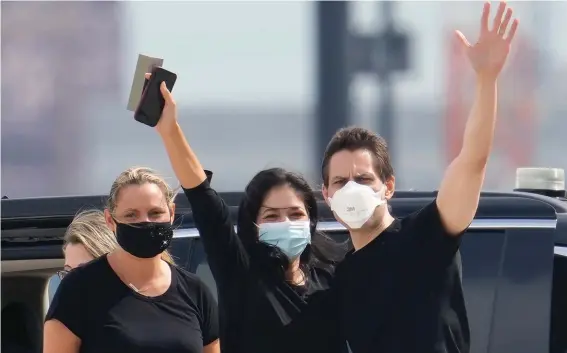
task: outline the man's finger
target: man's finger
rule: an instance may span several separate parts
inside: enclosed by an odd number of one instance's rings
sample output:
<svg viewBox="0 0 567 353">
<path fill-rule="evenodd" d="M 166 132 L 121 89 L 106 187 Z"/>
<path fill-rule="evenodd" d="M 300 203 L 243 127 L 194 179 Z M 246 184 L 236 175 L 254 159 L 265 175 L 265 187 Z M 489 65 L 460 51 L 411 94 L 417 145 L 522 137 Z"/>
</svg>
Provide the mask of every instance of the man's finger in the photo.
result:
<svg viewBox="0 0 567 353">
<path fill-rule="evenodd" d="M 471 47 L 471 45 L 466 38 L 463 33 L 457 30 L 456 32 L 455 30 L 455 34 L 460 43 L 462 44 L 465 49 Z"/>
<path fill-rule="evenodd" d="M 151 75 L 151 73 L 145 73 L 145 79 L 150 79 Z"/>
<path fill-rule="evenodd" d="M 508 8 L 506 12 L 506 14 L 502 23 L 499 28 L 498 33 L 500 36 L 504 36 L 509 25 L 513 12 L 514 11 L 510 8 Z"/>
<path fill-rule="evenodd" d="M 492 30 L 493 32 L 497 32 L 499 29 L 502 21 L 502 17 L 506 8 L 506 3 L 505 1 L 501 1 L 498 8 L 496 15 L 493 21 L 493 26 Z"/>
<path fill-rule="evenodd" d="M 160 90 L 164 99 L 167 105 L 168 104 L 173 104 L 175 103 L 173 99 L 173 97 L 171 93 L 168 89 L 164 81 L 160 85 Z"/>
<path fill-rule="evenodd" d="M 519 25 L 519 21 L 520 20 L 516 19 L 512 22 L 511 28 L 506 38 L 507 43 L 511 43 L 517 31 L 518 25 Z"/>
<path fill-rule="evenodd" d="M 481 33 L 485 33 L 489 31 L 488 26 L 490 12 L 490 8 L 491 8 L 490 2 L 485 2 L 483 9 L 481 20 Z"/>
</svg>

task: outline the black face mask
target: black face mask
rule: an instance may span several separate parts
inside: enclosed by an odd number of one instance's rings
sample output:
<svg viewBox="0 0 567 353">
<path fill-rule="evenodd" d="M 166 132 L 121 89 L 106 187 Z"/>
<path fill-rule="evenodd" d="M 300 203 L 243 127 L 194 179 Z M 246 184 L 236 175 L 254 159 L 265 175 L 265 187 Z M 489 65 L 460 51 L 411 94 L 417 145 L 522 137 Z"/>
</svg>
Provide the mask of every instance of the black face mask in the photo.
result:
<svg viewBox="0 0 567 353">
<path fill-rule="evenodd" d="M 116 222 L 116 236 L 118 244 L 127 252 L 136 257 L 141 258 L 149 258 L 154 257 L 168 248 L 173 237 L 173 229 L 171 223 L 167 222 L 144 222 L 127 224 Z"/>
</svg>

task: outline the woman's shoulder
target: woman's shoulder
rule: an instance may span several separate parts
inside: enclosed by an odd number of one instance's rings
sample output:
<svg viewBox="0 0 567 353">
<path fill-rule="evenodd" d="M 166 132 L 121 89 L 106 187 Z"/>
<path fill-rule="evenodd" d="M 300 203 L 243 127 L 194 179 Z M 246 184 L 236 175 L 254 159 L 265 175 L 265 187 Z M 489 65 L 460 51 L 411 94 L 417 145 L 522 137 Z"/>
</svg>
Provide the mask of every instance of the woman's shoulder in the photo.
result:
<svg viewBox="0 0 567 353">
<path fill-rule="evenodd" d="M 178 284 L 182 286 L 183 288 L 188 289 L 200 291 L 207 286 L 202 279 L 198 275 L 194 274 L 179 266 L 173 265 L 172 269 L 177 277 Z"/>
<path fill-rule="evenodd" d="M 109 265 L 106 256 L 102 256 L 78 267 L 70 271 L 62 280 L 60 286 L 76 290 L 86 290 L 90 287 L 100 287 L 99 283 L 108 281 L 108 271 Z"/>
<path fill-rule="evenodd" d="M 75 268 L 66 275 L 59 284 L 46 316 L 46 320 L 56 319 L 60 321 L 80 338 L 85 332 L 83 331 L 84 325 L 83 317 L 88 313 L 95 312 L 97 309 L 96 303 L 102 290 L 108 291 L 108 270 L 109 266 L 105 258 L 99 258 Z"/>
</svg>

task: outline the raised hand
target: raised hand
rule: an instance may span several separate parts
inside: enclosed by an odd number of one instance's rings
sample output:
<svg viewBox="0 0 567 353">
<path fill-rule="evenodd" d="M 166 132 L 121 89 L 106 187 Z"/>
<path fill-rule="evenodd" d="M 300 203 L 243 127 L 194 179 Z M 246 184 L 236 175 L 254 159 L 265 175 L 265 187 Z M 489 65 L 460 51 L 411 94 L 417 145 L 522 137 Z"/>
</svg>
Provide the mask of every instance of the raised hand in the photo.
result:
<svg viewBox="0 0 567 353">
<path fill-rule="evenodd" d="M 177 110 L 176 103 L 171 93 L 166 86 L 165 82 L 161 82 L 160 86 L 160 90 L 165 101 L 165 105 L 163 110 L 159 121 L 155 128 L 161 135 L 165 134 L 173 130 L 177 125 Z M 150 73 L 146 73 L 145 76 L 146 79 L 150 79 L 151 75 Z"/>
<path fill-rule="evenodd" d="M 496 78 L 501 71 L 509 54 L 511 43 L 517 31 L 519 21 L 515 19 L 510 23 L 513 13 L 513 9 L 507 8 L 506 1 L 501 1 L 499 6 L 491 28 L 489 30 L 489 18 L 491 6 L 489 2 L 484 4 L 481 20 L 480 36 L 475 45 L 471 45 L 460 31 L 455 32 L 463 47 L 474 69 L 478 75 L 487 76 L 491 78 Z"/>
</svg>

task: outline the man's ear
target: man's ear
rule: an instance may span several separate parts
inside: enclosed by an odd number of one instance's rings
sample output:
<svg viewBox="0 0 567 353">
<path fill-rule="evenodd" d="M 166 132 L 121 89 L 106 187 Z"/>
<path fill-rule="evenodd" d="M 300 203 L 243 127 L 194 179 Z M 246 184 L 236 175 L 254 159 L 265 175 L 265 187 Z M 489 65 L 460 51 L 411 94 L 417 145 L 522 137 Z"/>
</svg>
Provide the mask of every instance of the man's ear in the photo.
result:
<svg viewBox="0 0 567 353">
<path fill-rule="evenodd" d="M 107 209 L 104 210 L 104 215 L 106 224 L 108 227 L 112 232 L 116 232 L 116 225 L 112 216 L 109 210 Z"/>
<path fill-rule="evenodd" d="M 174 202 L 170 207 L 170 211 L 171 223 L 173 224 L 175 217 L 176 204 Z"/>
<path fill-rule="evenodd" d="M 322 195 L 326 204 L 330 206 L 328 198 L 328 191 L 327 187 L 323 184 L 322 185 Z"/>
<path fill-rule="evenodd" d="M 395 190 L 395 177 L 393 176 L 388 179 L 387 180 L 385 184 L 386 185 L 385 198 L 388 200 L 392 198 Z"/>
</svg>

